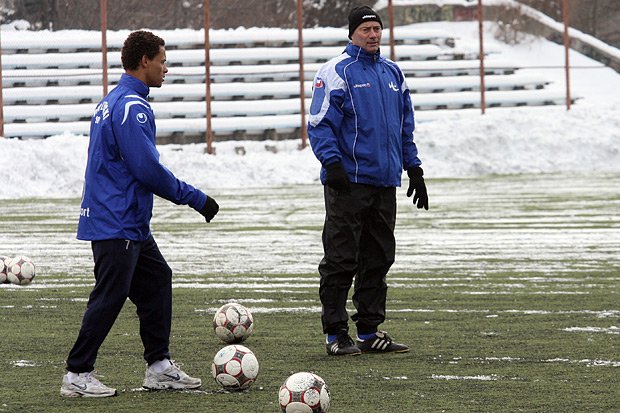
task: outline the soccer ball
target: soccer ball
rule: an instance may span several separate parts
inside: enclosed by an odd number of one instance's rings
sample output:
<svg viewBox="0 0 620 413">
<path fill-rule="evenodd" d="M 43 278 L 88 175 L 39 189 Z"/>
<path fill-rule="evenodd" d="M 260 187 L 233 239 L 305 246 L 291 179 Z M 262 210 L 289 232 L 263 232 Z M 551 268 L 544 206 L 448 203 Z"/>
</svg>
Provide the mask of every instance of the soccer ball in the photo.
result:
<svg viewBox="0 0 620 413">
<path fill-rule="evenodd" d="M 322 378 L 315 374 L 307 372 L 300 372 L 289 376 L 279 389 L 279 404 L 283 413 L 325 413 L 329 410 L 331 398 L 328 386 Z"/>
<path fill-rule="evenodd" d="M 247 389 L 257 378 L 259 371 L 259 364 L 257 359 L 252 351 L 246 347 L 238 344 L 233 345 L 229 345 L 223 348 L 215 355 L 212 365 L 212 374 L 215 379 L 225 390 L 234 391 Z"/>
<path fill-rule="evenodd" d="M 5 262 L 8 258 L 8 257 L 0 255 L 0 283 L 9 283 L 7 276 L 7 268 Z"/>
<path fill-rule="evenodd" d="M 33 262 L 30 258 L 23 256 L 19 256 L 5 260 L 6 272 L 8 281 L 17 285 L 26 285 L 30 283 L 35 276 L 35 266 Z"/>
<path fill-rule="evenodd" d="M 242 305 L 237 303 L 227 303 L 218 309 L 215 314 L 213 321 L 213 326 L 216 336 L 226 343 L 241 343 L 253 334 L 253 317 L 250 311 Z"/>
</svg>

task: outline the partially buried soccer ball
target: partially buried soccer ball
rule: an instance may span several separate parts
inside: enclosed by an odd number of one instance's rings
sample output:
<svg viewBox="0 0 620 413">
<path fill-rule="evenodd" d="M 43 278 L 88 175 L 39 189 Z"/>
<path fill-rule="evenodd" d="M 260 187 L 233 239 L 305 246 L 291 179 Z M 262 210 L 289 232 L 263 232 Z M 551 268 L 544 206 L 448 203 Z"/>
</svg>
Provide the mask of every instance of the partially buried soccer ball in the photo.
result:
<svg viewBox="0 0 620 413">
<path fill-rule="evenodd" d="M 253 317 L 251 313 L 247 308 L 240 304 L 231 302 L 224 305 L 216 311 L 213 321 L 213 326 L 216 336 L 226 343 L 238 343 L 242 342 L 252 335 L 254 326 L 253 321 Z"/>
<path fill-rule="evenodd" d="M 25 256 L 18 256 L 10 259 L 5 260 L 7 279 L 10 282 L 17 285 L 26 285 L 31 283 L 35 276 L 35 266 L 32 260 Z"/>
<path fill-rule="evenodd" d="M 328 412 L 330 406 L 331 398 L 328 386 L 322 378 L 315 374 L 307 372 L 300 372 L 289 376 L 279 389 L 279 402 L 282 412 L 289 413 L 324 413 Z"/>
<path fill-rule="evenodd" d="M 215 355 L 212 365 L 212 374 L 216 381 L 226 390 L 235 391 L 247 389 L 257 378 L 259 371 L 259 364 L 257 358 L 251 350 L 244 346 L 237 344 L 233 345 L 229 345 L 223 348 Z"/>
<path fill-rule="evenodd" d="M 8 258 L 8 257 L 0 255 L 0 283 L 9 283 L 7 276 L 7 268 L 5 262 Z"/>
</svg>

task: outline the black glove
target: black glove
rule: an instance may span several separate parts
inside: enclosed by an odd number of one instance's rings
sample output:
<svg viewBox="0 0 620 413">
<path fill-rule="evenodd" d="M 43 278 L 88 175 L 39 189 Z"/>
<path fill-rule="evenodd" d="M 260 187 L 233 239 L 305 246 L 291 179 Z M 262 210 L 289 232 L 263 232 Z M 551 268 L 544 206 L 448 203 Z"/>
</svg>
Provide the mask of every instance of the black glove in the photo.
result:
<svg viewBox="0 0 620 413">
<path fill-rule="evenodd" d="M 212 198 L 208 196 L 204 207 L 200 210 L 198 212 L 205 217 L 206 222 L 209 223 L 219 211 L 219 206 L 217 202 Z"/>
<path fill-rule="evenodd" d="M 325 166 L 326 172 L 326 185 L 335 190 L 341 192 L 350 192 L 351 188 L 349 179 L 343 167 L 341 162 L 336 162 Z"/>
<path fill-rule="evenodd" d="M 407 169 L 407 173 L 410 179 L 410 183 L 407 192 L 407 197 L 411 197 L 415 190 L 415 194 L 413 200 L 413 204 L 417 206 L 418 209 L 425 208 L 423 209 L 428 210 L 428 198 L 427 191 L 424 180 L 423 175 L 423 169 L 418 166 Z"/>
</svg>

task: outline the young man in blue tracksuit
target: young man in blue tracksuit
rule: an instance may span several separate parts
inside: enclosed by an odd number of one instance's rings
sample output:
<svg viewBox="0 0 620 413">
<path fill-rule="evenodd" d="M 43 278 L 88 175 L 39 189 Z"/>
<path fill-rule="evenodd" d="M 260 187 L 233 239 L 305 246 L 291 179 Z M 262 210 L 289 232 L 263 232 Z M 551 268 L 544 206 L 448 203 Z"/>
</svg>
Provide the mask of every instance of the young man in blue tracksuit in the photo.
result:
<svg viewBox="0 0 620 413">
<path fill-rule="evenodd" d="M 85 179 L 77 235 L 78 239 L 91 241 L 94 260 L 95 285 L 91 293 L 77 339 L 67 358 L 67 373 L 63 378 L 60 395 L 70 397 L 106 397 L 116 395 L 116 390 L 101 383 L 93 374 L 95 361 L 99 349 L 113 325 L 127 298 L 135 304 L 140 325 L 140 335 L 144 348 L 144 358 L 147 364 L 143 387 L 154 390 L 165 389 L 191 389 L 201 386 L 201 380 L 189 376 L 170 360 L 169 345 L 172 305 L 172 272 L 159 250 L 150 230 L 154 194 L 178 204 L 187 205 L 196 210 L 210 223 L 219 210 L 218 202 L 192 186 L 178 179 L 160 162 L 155 142 L 156 131 L 154 114 L 147 100 L 150 87 L 161 87 L 167 72 L 165 44 L 161 38 L 147 31 L 136 31 L 128 36 L 121 51 L 122 61 L 125 71 L 118 84 L 98 105 L 92 118 Z"/>
<path fill-rule="evenodd" d="M 331 355 L 357 355 L 363 352 L 407 352 L 408 346 L 394 342 L 389 335 L 377 328 L 385 319 L 387 290 L 386 275 L 395 258 L 396 187 L 400 186 L 403 169 L 407 171 L 410 181 L 407 196 L 414 195 L 413 202 L 418 208 L 428 209 L 428 198 L 417 148 L 414 142 L 414 114 L 409 91 L 403 73 L 396 64 L 380 55 L 380 42 L 383 25 L 378 14 L 368 6 L 354 8 L 349 15 L 349 43 L 343 53 L 323 65 L 315 75 L 308 127 L 309 139 L 314 153 L 322 165 L 321 180 L 324 185 L 326 217 L 322 234 L 324 255 L 319 265 L 323 331 L 327 336 L 326 352 Z M 354 288 L 352 299 L 357 312 L 351 317 L 357 328 L 356 343 L 348 334 L 347 296 L 352 284 Z"/>
</svg>

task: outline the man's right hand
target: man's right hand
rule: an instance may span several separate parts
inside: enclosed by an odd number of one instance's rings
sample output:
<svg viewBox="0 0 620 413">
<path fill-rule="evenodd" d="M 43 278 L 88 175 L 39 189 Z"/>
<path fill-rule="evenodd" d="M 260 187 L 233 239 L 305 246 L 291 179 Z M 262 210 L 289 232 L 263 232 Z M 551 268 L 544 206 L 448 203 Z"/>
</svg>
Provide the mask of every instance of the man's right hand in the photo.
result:
<svg viewBox="0 0 620 413">
<path fill-rule="evenodd" d="M 424 181 L 423 174 L 423 170 L 420 166 L 416 166 L 408 169 L 407 171 L 410 181 L 409 187 L 407 191 L 407 197 L 411 197 L 415 192 L 413 199 L 413 204 L 417 206 L 418 209 L 425 208 L 423 209 L 428 210 L 428 195 L 426 186 Z"/>
<path fill-rule="evenodd" d="M 326 172 L 326 185 L 331 188 L 337 191 L 342 192 L 347 192 L 347 193 L 351 191 L 351 187 L 349 179 L 343 167 L 341 162 L 336 162 L 325 166 Z"/>
<path fill-rule="evenodd" d="M 217 202 L 212 198 L 208 196 L 204 207 L 200 210 L 198 212 L 205 217 L 206 222 L 209 223 L 219 211 L 219 206 Z"/>
</svg>

